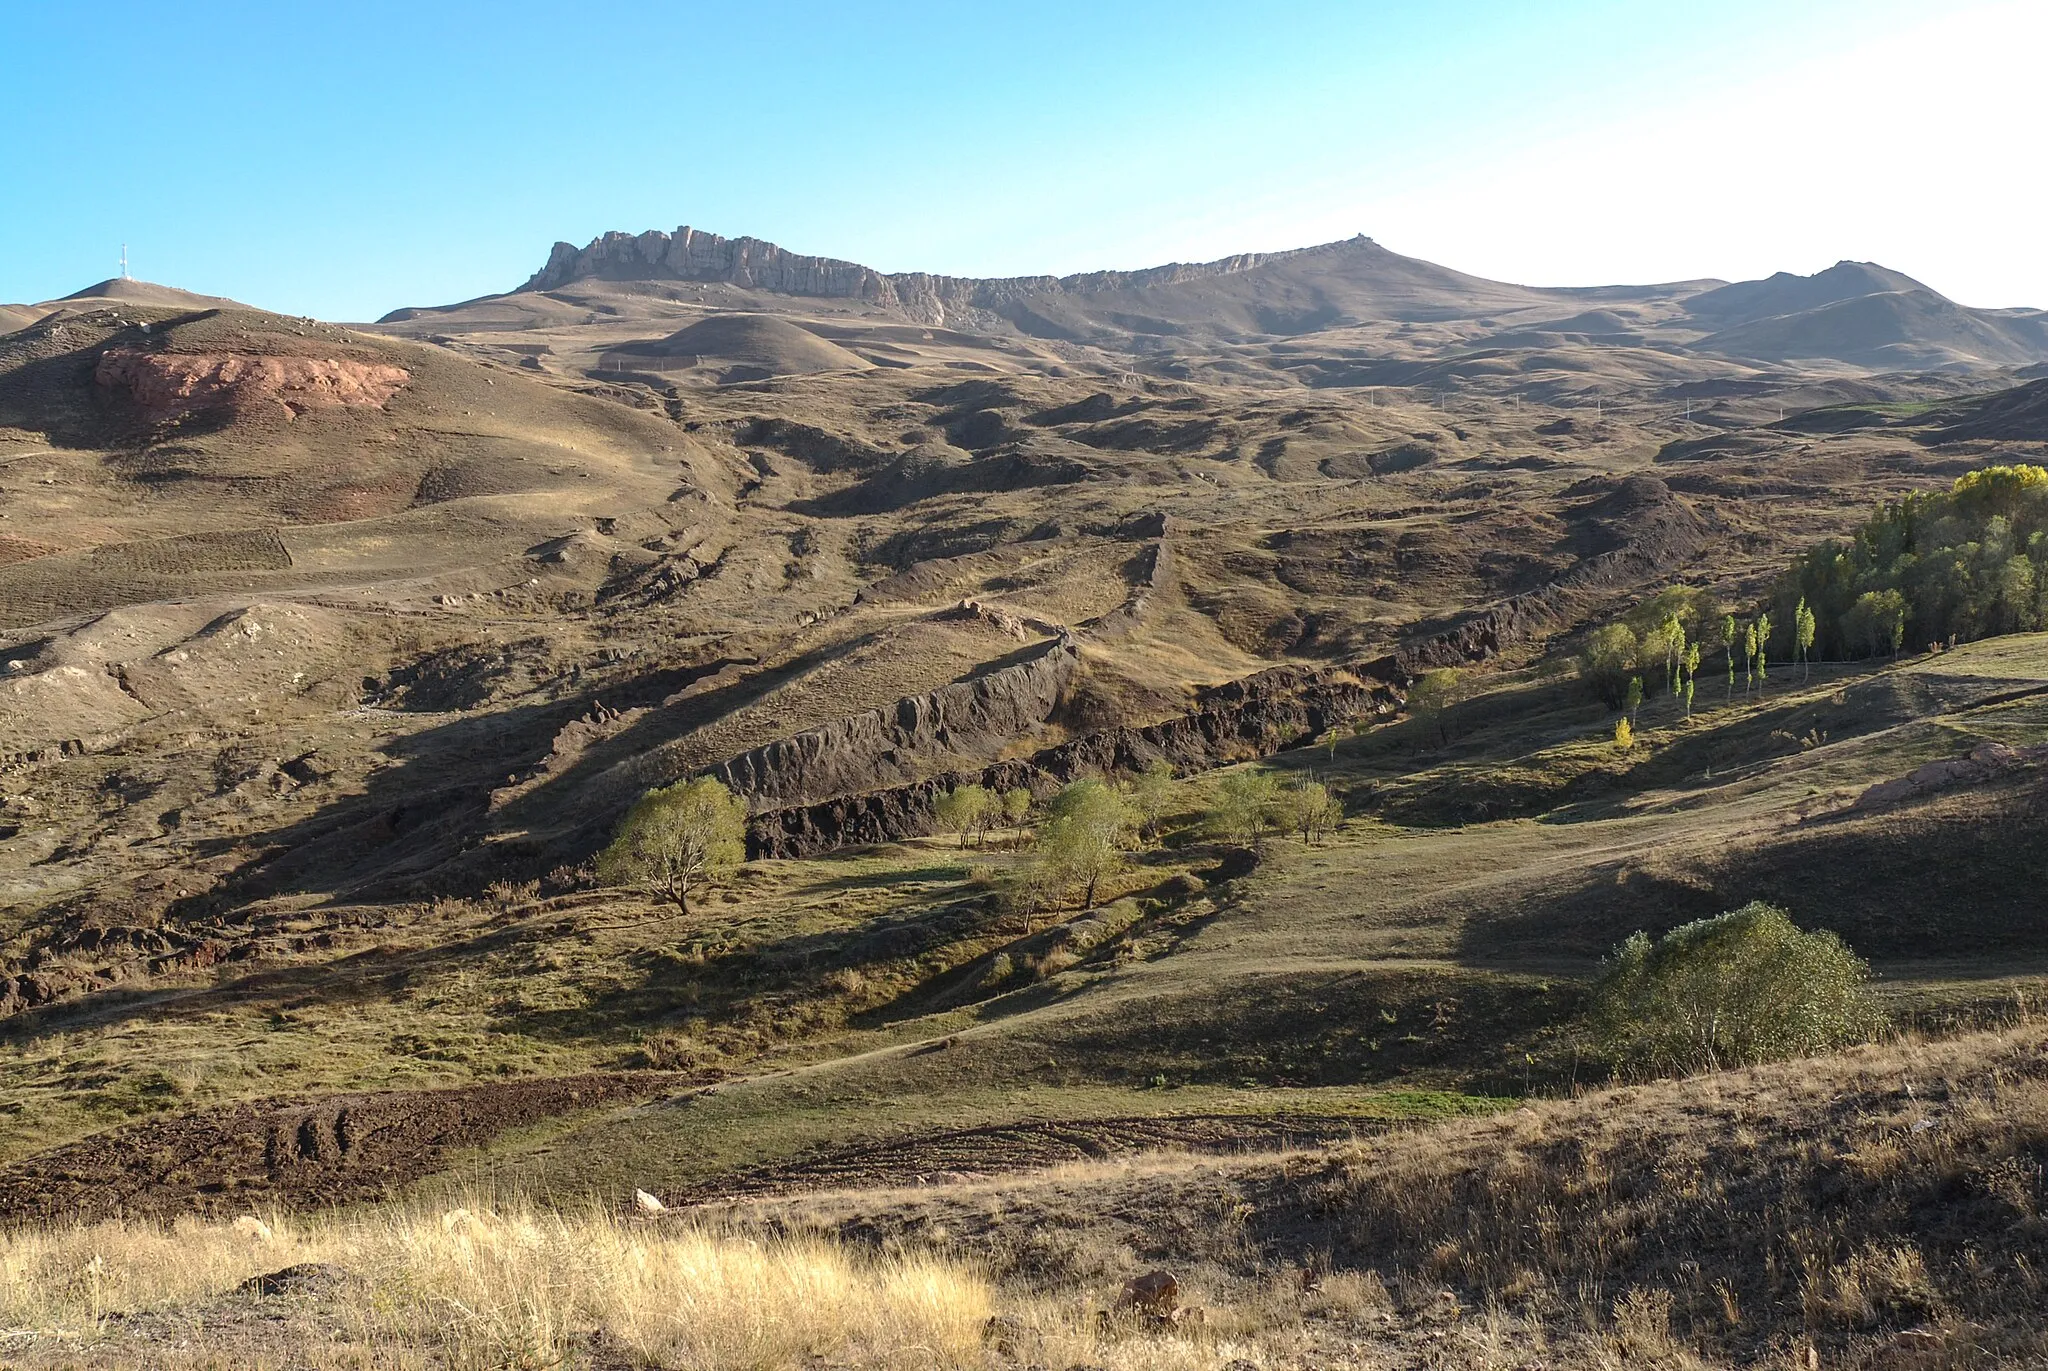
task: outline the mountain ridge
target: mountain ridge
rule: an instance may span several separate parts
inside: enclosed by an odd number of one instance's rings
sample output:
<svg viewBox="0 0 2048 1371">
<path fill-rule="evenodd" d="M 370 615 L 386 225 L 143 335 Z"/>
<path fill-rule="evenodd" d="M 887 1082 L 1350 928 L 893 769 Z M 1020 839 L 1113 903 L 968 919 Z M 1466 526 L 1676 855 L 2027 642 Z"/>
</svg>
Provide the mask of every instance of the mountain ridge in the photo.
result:
<svg viewBox="0 0 2048 1371">
<path fill-rule="evenodd" d="M 995 316 L 1028 332 L 1069 332 L 1073 320 L 1049 321 L 1034 317 L 1031 303 L 1063 297 L 1097 297 L 1200 284 L 1322 262 L 1353 263 L 1439 291 L 1456 291 L 1509 309 L 1546 299 L 1549 291 L 1488 280 L 1388 251 L 1366 235 L 1276 252 L 1246 252 L 1204 262 L 1173 262 L 1146 268 L 987 278 L 920 272 L 887 273 L 844 259 L 793 253 L 769 241 L 749 236 L 729 238 L 683 226 L 671 233 L 655 230 L 639 234 L 607 232 L 582 248 L 557 241 L 546 264 L 511 294 L 552 291 L 586 280 L 627 281 L 670 280 L 725 284 L 811 298 L 852 299 L 898 312 L 922 324 L 940 326 L 979 316 Z"/>
<path fill-rule="evenodd" d="M 1597 348 L 1674 347 L 1694 356 L 1765 361 L 1817 360 L 1882 370 L 2023 365 L 2048 359 L 2048 314 L 2030 309 L 1980 310 L 1962 306 L 1892 267 L 1846 259 L 1808 276 L 1783 271 L 1757 280 L 1539 287 L 1496 281 L 1393 252 L 1365 235 L 1297 248 L 1130 269 L 983 278 L 914 271 L 889 273 L 846 259 L 793 252 L 763 238 L 722 236 L 685 225 L 673 231 L 606 232 L 581 247 L 557 241 L 543 266 L 514 291 L 456 305 L 392 311 L 383 324 L 472 316 L 478 306 L 511 307 L 539 325 L 549 310 L 592 308 L 591 290 L 703 309 L 780 312 L 803 300 L 844 302 L 921 326 L 1151 355 L 1190 343 L 1233 344 L 1389 326 L 1438 328 L 1427 349 L 1440 356 L 1490 346 L 1539 346 L 1560 333 Z M 597 317 L 618 318 L 617 300 L 597 304 Z M 657 283 L 693 284 L 694 301 Z M 1378 340 L 1376 348 L 1418 341 L 1405 334 Z"/>
<path fill-rule="evenodd" d="M 727 282 L 800 294 L 855 295 L 875 303 L 898 302 L 912 304 L 933 294 L 942 297 L 999 297 L 1005 293 L 1096 293 L 1106 290 L 1183 282 L 1237 274 L 1264 266 L 1378 244 L 1365 235 L 1278 252 L 1245 252 L 1203 262 L 1172 262 L 1148 268 L 1099 270 L 1065 275 L 1041 274 L 1006 277 L 975 277 L 923 272 L 884 273 L 852 260 L 797 253 L 751 235 L 728 238 L 683 224 L 672 233 L 653 229 L 639 234 L 606 232 L 582 248 L 557 240 L 545 265 L 517 289 L 521 292 L 552 289 L 582 279 L 663 279 L 638 273 L 648 268 L 665 269 L 676 279 Z M 806 284 L 823 287 L 814 293 L 801 288 Z"/>
</svg>

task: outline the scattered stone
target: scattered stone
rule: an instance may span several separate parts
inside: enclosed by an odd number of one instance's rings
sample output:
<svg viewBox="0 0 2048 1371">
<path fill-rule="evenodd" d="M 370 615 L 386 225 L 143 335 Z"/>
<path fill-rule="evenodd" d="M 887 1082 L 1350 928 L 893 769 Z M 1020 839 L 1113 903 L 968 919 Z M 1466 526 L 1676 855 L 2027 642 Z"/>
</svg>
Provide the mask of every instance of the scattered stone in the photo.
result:
<svg viewBox="0 0 2048 1371">
<path fill-rule="evenodd" d="M 267 1297 L 294 1294 L 329 1294 L 338 1293 L 361 1284 L 361 1278 L 344 1268 L 328 1263 L 315 1262 L 298 1264 L 251 1278 L 236 1286 L 235 1293 Z"/>
<path fill-rule="evenodd" d="M 1117 1305 L 1120 1310 L 1130 1310 L 1154 1319 L 1171 1320 L 1179 1304 L 1179 1288 L 1177 1278 L 1165 1270 L 1156 1270 L 1127 1280 L 1122 1287 Z"/>
<path fill-rule="evenodd" d="M 634 1193 L 635 1203 L 640 1210 L 647 1213 L 659 1213 L 666 1212 L 667 1207 L 659 1198 L 643 1189 L 636 1189 Z"/>
<path fill-rule="evenodd" d="M 1984 742 L 1974 747 L 1967 757 L 1929 763 L 1902 777 L 1876 784 L 1863 791 L 1850 807 L 1858 812 L 1885 807 L 1948 789 L 1981 784 L 2025 766 L 2048 761 L 2048 744 L 2019 748 L 1996 742 Z"/>
</svg>

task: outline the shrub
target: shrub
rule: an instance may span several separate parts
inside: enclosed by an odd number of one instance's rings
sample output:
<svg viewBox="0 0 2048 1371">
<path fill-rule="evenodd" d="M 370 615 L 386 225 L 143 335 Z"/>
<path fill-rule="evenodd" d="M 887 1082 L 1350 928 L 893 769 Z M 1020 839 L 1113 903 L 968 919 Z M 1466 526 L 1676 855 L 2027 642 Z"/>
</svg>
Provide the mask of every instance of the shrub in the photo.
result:
<svg viewBox="0 0 2048 1371">
<path fill-rule="evenodd" d="M 1303 779 L 1280 791 L 1274 808 L 1278 822 L 1290 831 L 1300 833 L 1305 843 L 1312 844 L 1318 834 L 1331 832 L 1341 825 L 1344 817 L 1343 806 L 1320 781 Z"/>
<path fill-rule="evenodd" d="M 1612 955 L 1594 994 L 1593 1022 L 1602 1043 L 1618 1062 L 1667 1071 L 1709 1070 L 1822 1051 L 1869 1037 L 1880 1021 L 1867 989 L 1869 968 L 1831 931 L 1802 932 L 1782 910 L 1759 901 L 1732 912 L 1687 924 L 1654 941 L 1638 931 Z"/>
<path fill-rule="evenodd" d="M 703 1046 L 684 1035 L 667 1031 L 647 1033 L 629 1059 L 632 1065 L 665 1071 L 687 1071 L 696 1069 L 704 1063 L 708 1054 Z"/>
</svg>

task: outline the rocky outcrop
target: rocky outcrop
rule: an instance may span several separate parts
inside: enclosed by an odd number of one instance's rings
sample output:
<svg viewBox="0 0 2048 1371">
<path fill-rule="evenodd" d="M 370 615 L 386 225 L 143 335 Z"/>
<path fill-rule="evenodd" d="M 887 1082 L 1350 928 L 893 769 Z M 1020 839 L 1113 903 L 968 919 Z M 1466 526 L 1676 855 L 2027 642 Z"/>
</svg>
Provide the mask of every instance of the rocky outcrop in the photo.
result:
<svg viewBox="0 0 2048 1371">
<path fill-rule="evenodd" d="M 162 353 L 115 347 L 101 356 L 94 376 L 99 387 L 124 392 L 153 420 L 162 420 L 198 410 L 224 408 L 251 414 L 273 408 L 289 420 L 314 409 L 350 406 L 381 407 L 411 380 L 404 367 L 348 360 L 244 354 Z"/>
<path fill-rule="evenodd" d="M 556 290 L 582 279 L 703 281 L 815 298 L 856 299 L 937 326 L 952 316 L 979 311 L 995 313 L 1043 295 L 1082 294 L 1184 282 L 1238 274 L 1282 260 L 1343 251 L 1372 243 L 1365 237 L 1281 253 L 1249 253 L 1198 264 L 1175 263 L 1136 271 L 1100 271 L 1064 277 L 967 278 L 919 273 L 884 274 L 849 261 L 794 253 L 754 237 L 727 238 L 683 226 L 673 232 L 607 233 L 581 248 L 557 241 L 546 264 L 520 288 L 529 291 Z"/>
<path fill-rule="evenodd" d="M 1883 809 L 1947 790 L 1985 784 L 2008 773 L 2031 766 L 2048 764 L 2048 744 L 2019 748 L 1993 741 L 1978 744 L 1966 757 L 1930 763 L 1900 777 L 1871 786 L 1859 795 L 1851 807 L 1855 812 Z"/>
<path fill-rule="evenodd" d="M 554 735 L 547 755 L 525 773 L 509 776 L 506 784 L 491 791 L 489 810 L 494 813 L 563 774 L 580 761 L 590 748 L 624 731 L 649 712 L 646 706 L 619 711 L 594 700 L 588 711 L 564 724 Z"/>
<path fill-rule="evenodd" d="M 873 710 L 780 739 L 730 759 L 711 772 L 758 808 L 780 807 L 911 780 L 963 756 L 993 756 L 1006 744 L 1038 727 L 1053 711 L 1079 664 L 1073 642 L 1063 636 L 1032 657 Z"/>
<path fill-rule="evenodd" d="M 227 941 L 177 928 L 116 927 L 67 929 L 30 952 L 25 964 L 0 971 L 0 1019 L 79 995 L 139 981 L 205 970 L 232 958 L 234 950 Z M 99 965 L 78 966 L 59 959 L 84 959 Z"/>
<path fill-rule="evenodd" d="M 1004 761 L 976 771 L 934 777 L 906 785 L 756 813 L 749 825 L 749 851 L 756 856 L 800 857 L 843 846 L 893 841 L 934 831 L 933 802 L 955 786 L 971 782 L 1003 790 L 1020 786 L 1043 792 L 1084 776 L 1131 773 L 1160 758 L 1187 774 L 1305 744 L 1331 728 L 1366 715 L 1392 713 L 1401 697 L 1397 684 L 1346 668 L 1278 667 L 1201 692 L 1193 710 L 1157 724 L 1103 730 L 1042 751 L 1025 760 Z"/>
<path fill-rule="evenodd" d="M 851 298 L 894 307 L 903 303 L 889 277 L 853 262 L 789 252 L 770 242 L 748 236 L 730 238 L 681 226 L 672 234 L 652 230 L 638 234 L 607 232 L 580 249 L 567 242 L 556 242 L 547 263 L 519 289 L 526 291 L 548 291 L 588 278 L 619 280 L 668 279 L 724 283 L 787 294 L 826 298 Z"/>
<path fill-rule="evenodd" d="M 1619 591 L 1634 590 L 1690 560 L 1704 544 L 1706 532 L 1693 512 L 1656 477 L 1636 476 L 1598 494 L 1590 509 L 1596 534 L 1610 544 L 1548 585 L 1412 641 L 1391 654 L 1350 668 L 1281 667 L 1202 692 L 1194 709 L 1178 718 L 1139 728 L 1113 728 L 1078 738 L 1025 759 L 875 790 L 848 784 L 838 798 L 778 807 L 758 805 L 749 830 L 749 850 L 764 856 L 806 856 L 840 846 L 891 841 L 934 831 L 933 801 L 960 783 L 1047 790 L 1082 776 L 1131 773 L 1162 757 L 1183 774 L 1261 756 L 1308 742 L 1328 729 L 1367 714 L 1393 713 L 1409 680 L 1434 667 L 1486 661 L 1511 645 L 1580 617 L 1595 603 Z M 1132 530 L 1157 536 L 1133 568 L 1133 595 L 1094 627 L 1094 637 L 1137 621 L 1149 593 L 1172 582 L 1171 525 L 1161 517 L 1158 526 Z M 724 772 L 736 789 L 746 789 L 739 773 Z"/>
</svg>

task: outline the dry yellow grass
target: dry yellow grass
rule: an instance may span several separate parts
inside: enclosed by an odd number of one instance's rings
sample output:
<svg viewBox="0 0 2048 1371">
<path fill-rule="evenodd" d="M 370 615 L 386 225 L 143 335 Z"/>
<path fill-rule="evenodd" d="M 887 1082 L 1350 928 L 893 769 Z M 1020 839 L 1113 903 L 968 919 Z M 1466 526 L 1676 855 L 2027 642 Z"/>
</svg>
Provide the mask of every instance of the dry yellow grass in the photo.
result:
<svg viewBox="0 0 2048 1371">
<path fill-rule="evenodd" d="M 1811 1364 L 1874 1371 L 2048 1366 L 2040 1313 L 2047 1269 L 2048 1026 L 2035 1021 L 1934 1040 L 1911 1034 L 1823 1057 L 1530 1102 L 1511 1112 L 1390 1131 L 1343 1147 L 1248 1157 L 1150 1155 L 944 1185 L 737 1200 L 716 1213 L 726 1231 L 863 1233 L 882 1242 L 975 1258 L 996 1279 L 1046 1290 L 1113 1292 L 1125 1277 L 1165 1265 L 1207 1311 L 1208 1336 L 1253 1347 L 1259 1367 L 1765 1367 L 1802 1371 Z"/>
<path fill-rule="evenodd" d="M 439 1210 L 396 1207 L 337 1216 L 155 1225 L 124 1222 L 0 1235 L 0 1366 L 247 1366 L 543 1368 L 580 1364 L 654 1366 L 688 1371 L 767 1371 L 788 1367 L 932 1368 L 981 1366 L 996 1341 L 1064 1365 L 1085 1361 L 1112 1368 L 1212 1368 L 1244 1350 L 1203 1329 L 1176 1338 L 1097 1328 L 1085 1302 L 1002 1295 L 970 1266 L 916 1250 L 867 1255 L 820 1237 L 765 1239 L 721 1233 L 666 1218 L 634 1222 L 596 1211 L 575 1214 L 481 1206 Z M 253 1276 L 313 1263 L 328 1269 L 289 1294 L 262 1297 L 236 1290 Z"/>
<path fill-rule="evenodd" d="M 133 1315 L 162 1314 L 214 1300 L 253 1275 L 305 1263 L 329 1263 L 359 1278 L 330 1294 L 324 1318 L 382 1365 L 414 1362 L 469 1367 L 551 1367 L 596 1336 L 631 1355 L 663 1366 L 765 1368 L 800 1364 L 813 1355 L 877 1367 L 964 1365 L 977 1352 L 994 1297 L 982 1279 L 943 1261 L 912 1255 L 867 1261 L 820 1241 L 757 1242 L 685 1228 L 626 1224 L 604 1216 L 459 1209 L 445 1212 L 389 1211 L 346 1218 L 157 1226 L 120 1224 L 12 1234 L 0 1240 L 0 1320 L 75 1344 L 120 1333 Z M 99 1364 L 121 1363 L 117 1337 Z M 213 1323 L 233 1323 L 231 1314 L 215 1312 Z"/>
</svg>

